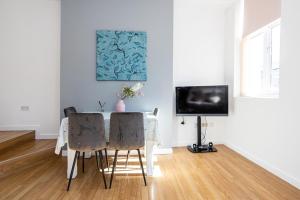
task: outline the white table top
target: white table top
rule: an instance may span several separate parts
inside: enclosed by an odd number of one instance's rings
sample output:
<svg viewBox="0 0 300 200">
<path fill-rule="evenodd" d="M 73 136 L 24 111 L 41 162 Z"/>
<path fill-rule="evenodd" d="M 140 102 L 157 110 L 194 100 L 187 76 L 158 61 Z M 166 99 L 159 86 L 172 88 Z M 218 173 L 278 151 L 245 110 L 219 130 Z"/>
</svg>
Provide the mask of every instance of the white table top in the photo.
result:
<svg viewBox="0 0 300 200">
<path fill-rule="evenodd" d="M 104 120 L 110 119 L 110 116 L 112 112 L 98 112 L 86 111 L 81 113 L 102 113 L 104 118 Z M 153 112 L 141 112 L 144 114 L 144 118 L 157 118 L 157 117 L 153 115 Z"/>
</svg>

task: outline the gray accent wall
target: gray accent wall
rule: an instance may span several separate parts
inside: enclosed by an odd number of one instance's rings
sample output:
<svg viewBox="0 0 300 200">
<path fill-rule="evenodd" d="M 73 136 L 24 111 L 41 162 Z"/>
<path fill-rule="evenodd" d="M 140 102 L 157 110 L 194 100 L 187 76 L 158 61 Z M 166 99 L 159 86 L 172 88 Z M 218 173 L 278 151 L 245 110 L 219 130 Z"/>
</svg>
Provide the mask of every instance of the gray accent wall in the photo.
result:
<svg viewBox="0 0 300 200">
<path fill-rule="evenodd" d="M 160 108 L 159 125 L 159 132 L 161 136 L 162 146 L 172 146 L 172 140 L 173 72 L 173 0 L 70 0 L 61 0 L 61 93 L 60 97 L 61 109 L 68 106 L 74 106 L 80 111 L 96 111 L 98 107 L 97 101 L 100 99 L 106 102 L 105 111 L 112 111 L 118 99 L 117 93 L 124 84 L 132 85 L 137 82 L 115 81 L 96 81 L 96 30 L 106 29 L 111 30 L 119 30 L 146 31 L 148 36 L 147 75 L 148 79 L 143 90 L 144 96 L 133 99 L 129 99 L 125 101 L 127 111 L 151 111 L 156 107 Z M 61 117 L 63 116 L 63 112 L 61 112 Z"/>
</svg>

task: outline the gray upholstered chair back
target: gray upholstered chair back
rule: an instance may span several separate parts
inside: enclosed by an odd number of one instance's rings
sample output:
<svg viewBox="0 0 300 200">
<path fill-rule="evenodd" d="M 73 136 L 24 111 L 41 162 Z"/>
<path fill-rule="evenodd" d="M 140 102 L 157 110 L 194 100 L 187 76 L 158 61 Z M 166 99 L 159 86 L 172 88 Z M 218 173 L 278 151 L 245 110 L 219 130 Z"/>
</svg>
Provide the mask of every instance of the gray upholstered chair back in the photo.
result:
<svg viewBox="0 0 300 200">
<path fill-rule="evenodd" d="M 110 129 L 109 146 L 110 148 L 114 148 L 118 150 L 130 150 L 137 149 L 143 147 L 145 143 L 144 136 L 144 128 L 143 113 L 131 112 L 127 112 L 119 113 L 121 112 L 117 113 L 113 113 L 111 114 L 110 123 Z"/>
<path fill-rule="evenodd" d="M 70 149 L 78 151 L 95 151 L 100 150 L 106 147 L 104 119 L 102 113 L 71 113 L 69 117 L 69 129 L 68 142 Z"/>
<path fill-rule="evenodd" d="M 65 118 L 66 117 L 70 117 L 68 116 L 72 113 L 77 113 L 76 108 L 74 107 L 68 107 L 64 109 Z"/>
<path fill-rule="evenodd" d="M 155 116 L 158 116 L 159 112 L 159 109 L 157 108 L 155 108 L 153 112 L 154 117 Z"/>
</svg>

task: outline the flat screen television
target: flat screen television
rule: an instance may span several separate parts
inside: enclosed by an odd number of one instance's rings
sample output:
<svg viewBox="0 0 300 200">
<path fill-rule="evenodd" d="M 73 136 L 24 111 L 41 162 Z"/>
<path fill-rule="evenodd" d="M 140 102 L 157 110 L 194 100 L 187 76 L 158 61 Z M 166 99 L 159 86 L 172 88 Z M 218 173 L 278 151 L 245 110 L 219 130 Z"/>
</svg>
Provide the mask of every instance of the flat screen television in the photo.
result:
<svg viewBox="0 0 300 200">
<path fill-rule="evenodd" d="M 228 85 L 220 85 L 218 86 L 198 86 L 180 87 L 176 87 L 176 115 L 185 115 L 208 116 L 228 116 Z"/>
</svg>

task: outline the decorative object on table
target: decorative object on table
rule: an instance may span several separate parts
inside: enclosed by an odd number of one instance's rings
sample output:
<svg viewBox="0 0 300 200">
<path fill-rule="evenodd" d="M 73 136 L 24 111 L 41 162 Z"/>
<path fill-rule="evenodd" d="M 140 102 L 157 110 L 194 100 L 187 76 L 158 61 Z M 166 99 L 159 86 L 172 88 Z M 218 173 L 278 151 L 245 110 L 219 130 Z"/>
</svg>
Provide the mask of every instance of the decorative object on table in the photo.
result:
<svg viewBox="0 0 300 200">
<path fill-rule="evenodd" d="M 140 83 L 137 83 L 131 87 L 127 86 L 122 87 L 121 91 L 118 94 L 119 99 L 116 105 L 116 111 L 119 112 L 125 112 L 125 105 L 124 100 L 128 98 L 132 98 L 136 96 L 140 96 L 144 94 L 141 91 L 142 87 L 143 89 L 144 84 Z"/>
<path fill-rule="evenodd" d="M 100 107 L 100 112 L 104 112 L 104 107 L 106 103 L 107 102 L 103 102 L 103 104 L 99 99 L 98 103 Z"/>
<path fill-rule="evenodd" d="M 120 31 L 102 30 L 98 30 L 96 33 L 97 42 L 96 47 L 96 77 L 97 81 L 108 80 L 115 80 L 138 81 L 147 81 L 147 68 L 146 64 L 147 50 L 147 32 L 129 31 Z"/>
<path fill-rule="evenodd" d="M 116 107 L 115 108 L 116 112 L 125 112 L 125 106 L 126 108 L 124 101 L 120 99 L 119 99 L 116 104 Z"/>
</svg>

